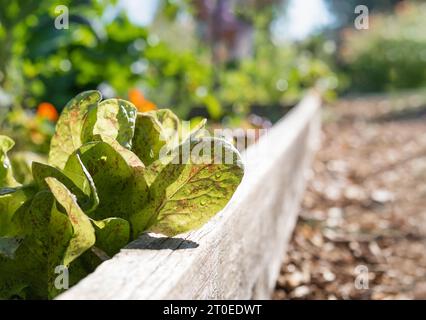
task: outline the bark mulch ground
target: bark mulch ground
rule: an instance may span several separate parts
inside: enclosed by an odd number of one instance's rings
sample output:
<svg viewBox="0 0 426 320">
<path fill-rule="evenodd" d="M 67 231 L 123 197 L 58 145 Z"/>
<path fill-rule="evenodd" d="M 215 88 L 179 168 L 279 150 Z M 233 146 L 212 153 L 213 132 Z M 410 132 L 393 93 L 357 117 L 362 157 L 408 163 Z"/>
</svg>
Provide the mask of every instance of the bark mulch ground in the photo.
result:
<svg viewBox="0 0 426 320">
<path fill-rule="evenodd" d="M 426 98 L 419 94 L 405 94 L 397 97 L 373 97 L 342 100 L 324 110 L 322 146 L 315 159 L 297 225 L 287 252 L 287 256 L 277 283 L 273 299 L 426 299 Z"/>
</svg>

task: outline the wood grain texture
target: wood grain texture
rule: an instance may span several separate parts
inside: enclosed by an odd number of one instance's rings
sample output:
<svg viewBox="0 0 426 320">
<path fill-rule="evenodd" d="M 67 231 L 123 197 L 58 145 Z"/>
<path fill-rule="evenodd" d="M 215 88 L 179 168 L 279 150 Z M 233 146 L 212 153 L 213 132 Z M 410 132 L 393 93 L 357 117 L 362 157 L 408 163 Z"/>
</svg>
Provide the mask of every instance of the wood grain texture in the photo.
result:
<svg viewBox="0 0 426 320">
<path fill-rule="evenodd" d="M 172 238 L 167 238 L 153 234 L 145 234 L 131 244 L 114 257 L 100 265 L 95 272 L 57 298 L 60 299 L 252 299 L 269 298 L 275 284 L 288 242 L 295 224 L 305 183 L 305 174 L 311 163 L 312 156 L 319 143 L 320 127 L 320 97 L 312 92 L 254 145 L 248 148 L 243 155 L 246 167 L 246 172 L 242 182 L 228 205 L 208 223 L 198 230 Z"/>
</svg>

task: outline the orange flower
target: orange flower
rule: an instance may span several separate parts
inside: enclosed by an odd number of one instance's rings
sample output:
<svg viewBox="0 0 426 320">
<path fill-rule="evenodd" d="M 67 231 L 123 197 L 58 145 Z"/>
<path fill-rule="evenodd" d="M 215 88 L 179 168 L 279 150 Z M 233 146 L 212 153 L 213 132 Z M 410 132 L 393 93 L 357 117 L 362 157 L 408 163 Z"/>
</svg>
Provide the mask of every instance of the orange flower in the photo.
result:
<svg viewBox="0 0 426 320">
<path fill-rule="evenodd" d="M 132 102 L 140 112 L 145 112 L 157 109 L 157 106 L 152 102 L 146 99 L 145 98 L 142 92 L 135 88 L 129 90 L 128 96 L 131 103 Z"/>
<path fill-rule="evenodd" d="M 51 121 L 54 122 L 58 119 L 58 113 L 56 109 L 53 104 L 47 102 L 43 102 L 39 104 L 37 110 L 37 116 Z"/>
</svg>

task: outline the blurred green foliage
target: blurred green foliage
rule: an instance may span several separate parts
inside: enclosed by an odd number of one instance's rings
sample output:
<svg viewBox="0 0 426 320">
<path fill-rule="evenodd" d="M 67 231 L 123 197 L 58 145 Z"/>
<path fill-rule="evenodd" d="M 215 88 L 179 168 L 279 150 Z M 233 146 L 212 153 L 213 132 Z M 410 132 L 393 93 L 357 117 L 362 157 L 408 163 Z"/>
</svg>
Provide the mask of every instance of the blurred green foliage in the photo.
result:
<svg viewBox="0 0 426 320">
<path fill-rule="evenodd" d="M 26 149 L 45 152 L 55 123 L 39 117 L 32 117 L 41 102 L 51 103 L 60 111 L 69 99 L 79 92 L 98 88 L 105 97 L 128 97 L 129 90 L 137 88 L 160 108 L 171 108 L 182 118 L 204 114 L 215 120 L 226 118 L 245 119 L 254 107 L 269 107 L 283 114 L 282 107 L 295 104 L 309 87 L 318 86 L 331 96 L 337 85 L 336 77 L 326 63 L 316 58 L 308 50 L 300 50 L 294 45 L 276 45 L 271 39 L 269 25 L 276 14 L 275 7 L 262 5 L 262 10 L 247 6 L 238 6 L 235 16 L 255 30 L 252 53 L 241 58 L 222 62 L 215 61 L 212 45 L 202 39 L 196 30 L 185 36 L 190 41 L 184 41 L 183 37 L 188 31 L 177 23 L 183 12 L 197 25 L 197 20 L 192 1 L 161 1 L 154 26 L 144 27 L 131 23 L 123 10 L 116 10 L 118 1 L 76 0 L 57 1 L 53 0 L 0 0 L 0 129 L 17 141 L 17 151 L 21 145 L 29 145 Z M 66 5 L 69 10 L 69 29 L 55 29 L 54 23 L 59 14 L 57 5 Z M 161 28 L 165 29 L 163 37 L 159 36 Z"/>
<path fill-rule="evenodd" d="M 353 26 L 354 18 L 355 18 L 354 11 L 355 7 L 360 5 L 367 6 L 370 14 L 373 14 L 381 12 L 392 12 L 395 6 L 400 3 L 408 0 L 343 0 L 323 0 L 329 9 L 333 14 L 335 18 L 335 25 L 339 28 L 346 26 Z"/>
<path fill-rule="evenodd" d="M 340 54 L 344 63 L 343 67 L 352 82 L 351 89 L 355 91 L 372 92 L 386 91 L 400 89 L 417 88 L 426 85 L 426 31 L 425 27 L 426 15 L 426 5 L 405 3 L 397 6 L 394 14 L 378 14 L 370 17 L 370 28 L 366 30 L 357 30 L 349 29 L 343 30 L 342 48 Z"/>
<path fill-rule="evenodd" d="M 255 58 L 242 60 L 237 68 L 228 70 L 222 73 L 221 81 L 222 87 L 219 93 L 219 99 L 227 105 L 233 106 L 235 110 L 239 110 L 243 113 L 249 112 L 252 105 L 263 106 L 273 105 L 274 107 L 293 105 L 300 99 L 307 89 L 320 86 L 324 93 L 331 97 L 337 86 L 337 78 L 325 62 L 315 57 L 307 50 L 300 50 L 295 46 L 278 47 L 269 42 L 258 49 Z"/>
</svg>

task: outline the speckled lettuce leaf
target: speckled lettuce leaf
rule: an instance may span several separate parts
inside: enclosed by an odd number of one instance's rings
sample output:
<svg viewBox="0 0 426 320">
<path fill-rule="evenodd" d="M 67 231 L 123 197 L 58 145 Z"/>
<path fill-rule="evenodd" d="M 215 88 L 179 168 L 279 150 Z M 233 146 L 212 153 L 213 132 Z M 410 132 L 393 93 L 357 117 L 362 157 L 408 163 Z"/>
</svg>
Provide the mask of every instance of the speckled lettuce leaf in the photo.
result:
<svg viewBox="0 0 426 320">
<path fill-rule="evenodd" d="M 100 221 L 93 221 L 94 226 L 96 234 L 96 242 L 95 246 L 100 249 L 104 252 L 110 257 L 111 257 L 118 252 L 129 242 L 130 238 L 130 226 L 128 221 L 120 218 L 116 218 L 112 217 L 112 218 L 105 219 Z"/>
<path fill-rule="evenodd" d="M 147 112 L 148 114 L 152 114 L 161 125 L 164 129 L 168 129 L 166 133 L 166 140 L 167 140 L 171 139 L 174 135 L 179 134 L 181 123 L 180 119 L 169 109 L 157 109 L 159 110 L 155 110 Z"/>
<path fill-rule="evenodd" d="M 187 140 L 190 136 L 194 137 L 203 130 L 207 122 L 207 119 L 203 118 L 197 122 L 193 123 L 190 121 L 182 121 L 169 109 L 160 109 L 151 111 L 145 113 L 151 115 L 159 122 L 162 128 L 162 138 L 169 144 L 173 143 L 176 148 L 178 144 Z"/>
<path fill-rule="evenodd" d="M 161 136 L 164 131 L 161 124 L 155 116 L 151 113 L 138 113 L 136 121 L 135 131 L 132 146 L 132 150 L 141 160 L 146 166 L 150 165 L 154 161 L 158 160 L 161 148 L 165 145 L 167 141 Z"/>
<path fill-rule="evenodd" d="M 48 177 L 54 177 L 68 188 L 72 194 L 76 196 L 78 203 L 83 210 L 89 212 L 94 210 L 98 206 L 99 201 L 93 181 L 89 174 L 82 164 L 78 154 L 72 154 L 69 158 L 65 167 L 62 171 L 54 167 L 33 161 L 32 168 L 35 183 L 42 189 L 48 189 L 48 185 L 44 179 Z"/>
<path fill-rule="evenodd" d="M 14 221 L 20 225 L 20 233 L 23 237 L 23 241 L 15 259 L 23 266 L 23 277 L 28 280 L 30 286 L 34 286 L 33 277 L 37 275 L 39 278 L 43 279 L 44 283 L 38 282 L 38 292 L 43 293 L 45 299 L 50 297 L 56 290 L 54 289 L 55 267 L 62 264 L 63 256 L 72 236 L 72 229 L 70 221 L 65 214 L 59 213 L 62 219 L 58 220 L 54 218 L 54 198 L 51 192 L 44 190 L 36 194 L 27 208 L 16 214 Z M 24 256 L 19 254 L 27 251 L 31 252 L 32 261 L 26 261 Z M 56 229 L 60 230 L 55 234 L 51 231 Z"/>
<path fill-rule="evenodd" d="M 87 199 L 87 195 L 83 191 L 81 187 L 76 185 L 69 177 L 64 174 L 64 172 L 56 168 L 46 164 L 36 162 L 32 162 L 32 170 L 34 178 L 36 185 L 41 189 L 47 189 L 49 188 L 45 179 L 45 178 L 49 177 L 53 177 L 59 181 L 67 187 L 70 191 L 72 193 L 77 197 L 79 204 L 84 203 Z"/>
<path fill-rule="evenodd" d="M 94 183 L 93 179 L 81 160 L 80 153 L 76 150 L 69 158 L 67 162 L 63 171 L 65 175 L 71 179 L 79 189 L 83 191 L 87 198 L 79 204 L 82 209 L 87 213 L 94 211 L 99 205 L 99 199 L 96 187 Z"/>
<path fill-rule="evenodd" d="M 205 128 L 207 121 L 208 120 L 204 118 L 195 123 L 195 124 L 191 122 L 186 122 L 189 124 L 186 126 L 182 125 L 181 127 L 182 127 L 180 131 L 179 132 L 180 141 L 185 141 L 191 137 L 196 138 L 205 137 L 209 136 L 209 132 Z"/>
<path fill-rule="evenodd" d="M 47 265 L 44 259 L 40 259 L 40 258 L 35 251 L 31 250 L 30 242 L 25 240 L 13 251 L 13 257 L 9 257 L 0 254 L 0 299 L 8 299 L 15 298 L 24 299 L 28 297 L 32 299 L 48 299 L 47 272 Z"/>
<path fill-rule="evenodd" d="M 143 211 L 132 216 L 131 221 L 135 236 L 147 229 L 170 236 L 196 229 L 204 224 L 227 204 L 241 181 L 243 174 L 243 169 L 239 153 L 231 144 L 224 140 L 212 138 L 203 138 L 198 140 L 188 141 L 182 145 L 179 152 L 174 159 L 163 168 L 150 187 L 150 201 Z M 187 146 L 191 151 L 191 156 L 186 159 L 182 152 Z M 229 163 L 224 163 L 225 157 Z"/>
<path fill-rule="evenodd" d="M 176 145 L 172 142 L 170 145 L 164 146 L 159 155 L 158 159 L 147 166 L 144 173 L 145 179 L 147 183 L 149 187 L 154 181 L 159 174 L 165 167 L 168 163 L 172 161 L 175 156 L 185 148 L 189 149 L 189 145 L 190 141 L 194 141 L 201 138 L 205 138 L 209 137 L 208 132 L 204 129 L 206 122 L 205 118 L 194 126 L 186 131 L 184 130 L 180 131 L 181 134 L 187 138 L 181 143 Z"/>
<path fill-rule="evenodd" d="M 19 185 L 19 184 L 15 179 L 13 175 L 11 163 L 6 153 L 11 150 L 14 145 L 14 141 L 10 138 L 4 135 L 0 135 L 0 188 L 5 187 L 15 187 Z"/>
<path fill-rule="evenodd" d="M 83 125 L 89 109 L 95 107 L 97 103 L 101 100 L 101 94 L 97 91 L 86 91 L 79 94 L 67 103 L 57 123 L 55 135 L 53 137 L 51 142 L 48 163 L 62 170 L 69 156 L 78 148 L 82 145 L 82 133 Z"/>
<path fill-rule="evenodd" d="M 141 167 L 141 168 L 145 167 L 143 163 L 136 154 L 120 145 L 116 140 L 107 136 L 97 135 L 93 137 L 94 141 L 100 141 L 108 143 L 110 146 L 120 154 L 130 167 Z"/>
<path fill-rule="evenodd" d="M 84 252 L 95 244 L 95 232 L 90 220 L 78 205 L 75 197 L 63 184 L 53 177 L 47 177 L 46 181 L 55 198 L 56 208 L 58 203 L 65 211 L 72 226 L 72 237 L 67 247 L 62 259 L 63 265 L 67 266 Z"/>
<path fill-rule="evenodd" d="M 137 110 L 133 104 L 127 101 L 119 99 L 108 99 L 101 102 L 95 107 L 90 110 L 84 123 L 82 135 L 83 142 L 92 142 L 95 135 L 100 135 L 109 137 L 115 139 L 119 144 L 128 149 L 131 149 L 133 135 L 134 134 Z"/>
<path fill-rule="evenodd" d="M 138 113 L 137 117 L 133 142 L 132 150 L 142 161 L 147 167 L 159 159 L 161 155 L 161 150 L 166 147 L 169 149 L 174 149 L 183 141 L 187 140 L 188 138 L 196 133 L 201 132 L 207 121 L 204 119 L 199 122 L 193 127 L 189 125 L 183 127 L 182 123 L 174 113 L 167 108 L 143 113 Z"/>
<path fill-rule="evenodd" d="M 18 231 L 19 235 L 25 238 L 24 243 L 32 248 L 30 249 L 41 259 L 43 259 L 49 255 L 49 234 L 48 229 L 53 201 L 53 195 L 47 190 L 42 190 L 35 195 L 31 201 L 26 203 L 21 210 L 18 211 L 14 217 L 14 223 L 18 225 Z"/>
<path fill-rule="evenodd" d="M 32 152 L 26 151 L 18 151 L 20 152 L 15 152 L 10 156 L 10 160 L 12 165 L 14 177 L 20 184 L 26 185 L 33 183 L 32 166 L 32 162 L 46 163 L 48 158 L 43 155 Z"/>
<path fill-rule="evenodd" d="M 206 121 L 200 122 L 185 131 L 185 125 L 169 110 L 164 109 L 145 113 L 137 113 L 133 105 L 122 100 L 112 99 L 99 103 L 101 96 L 97 91 L 89 91 L 81 94 L 68 103 L 57 125 L 57 132 L 52 140 L 49 164 L 33 163 L 32 171 L 35 184 L 32 188 L 10 185 L 0 190 L 0 298 L 20 297 L 43 298 L 52 298 L 60 293 L 54 286 L 56 265 L 64 265 L 70 267 L 70 283 L 74 284 L 103 261 L 116 253 L 132 239 L 147 230 L 161 233 L 170 236 L 198 228 L 225 206 L 242 179 L 243 170 L 238 152 L 233 146 L 224 140 L 209 138 L 202 132 Z M 1 164 L 8 161 L 6 153 L 14 145 L 7 138 L 3 138 Z M 190 151 L 191 157 L 186 157 L 186 151 Z"/>
<path fill-rule="evenodd" d="M 29 199 L 30 199 L 35 192 L 32 187 L 20 187 L 16 188 L 0 188 L 0 236 L 6 236 L 15 235 L 16 231 L 13 222 L 13 218 L 16 213 L 23 204 Z"/>
<path fill-rule="evenodd" d="M 16 229 L 20 235 L 14 237 L 17 242 L 12 256 L 0 256 L 0 297 L 9 298 L 14 295 L 22 298 L 26 293 L 30 298 L 44 299 L 48 298 L 48 273 L 55 273 L 48 268 L 48 262 L 52 254 L 52 252 L 49 241 L 49 227 L 53 197 L 49 191 L 45 190 L 38 193 L 30 200 L 24 203 L 17 211 L 13 218 L 13 222 L 17 225 Z M 64 238 L 65 233 L 61 232 L 61 238 Z M 15 290 L 20 287 L 21 293 Z M 69 241 L 67 240 L 64 245 Z"/>
<path fill-rule="evenodd" d="M 36 194 L 32 200 L 21 206 L 15 215 L 13 221 L 17 226 L 20 242 L 11 259 L 0 261 L 0 270 L 11 273 L 16 270 L 19 275 L 16 283 L 23 285 L 21 281 L 25 281 L 27 290 L 31 290 L 30 296 L 44 299 L 56 296 L 60 291 L 54 287 L 55 278 L 59 275 L 55 274 L 55 268 L 60 265 L 68 266 L 76 257 L 85 245 L 77 246 L 76 242 L 83 243 L 81 229 L 84 225 L 84 220 L 74 213 L 66 214 L 59 211 L 55 202 L 53 194 L 47 190 L 42 190 Z M 67 211 L 75 211 L 72 207 Z"/>
<path fill-rule="evenodd" d="M 165 146 L 171 149 L 177 147 L 181 141 L 188 136 L 189 127 L 186 131 L 184 138 L 180 136 L 182 132 L 182 124 L 178 117 L 169 109 L 162 109 L 158 110 L 141 113 L 138 113 L 133 141 L 132 151 L 141 159 L 143 163 L 147 166 L 159 159 L 161 149 Z M 205 122 L 200 125 L 204 126 Z"/>
<path fill-rule="evenodd" d="M 133 166 L 133 162 L 128 162 L 118 151 L 109 144 L 105 142 L 98 141 L 86 144 L 78 150 L 82 162 L 93 179 L 99 199 L 99 205 L 94 211 L 90 213 L 90 217 L 96 220 L 100 220 L 112 217 L 117 217 L 127 219 L 128 215 L 139 210 L 144 207 L 147 199 L 148 191 L 148 187 L 143 175 L 143 167 L 139 166 Z"/>
<path fill-rule="evenodd" d="M 61 292 L 54 286 L 55 278 L 59 275 L 55 273 L 55 268 L 60 265 L 68 267 L 72 266 L 73 263 L 70 262 L 70 258 L 75 258 L 75 255 L 70 256 L 70 246 L 76 242 L 76 230 L 78 233 L 78 227 L 75 231 L 69 215 L 62 212 L 58 209 L 59 205 L 54 201 L 51 207 L 50 218 L 48 229 L 49 252 L 47 262 L 47 276 L 48 298 L 53 298 Z M 78 249 L 79 257 L 87 252 L 88 243 Z M 72 277 L 71 271 L 69 272 L 70 278 Z M 79 259 L 71 261 L 74 262 L 79 261 L 77 260 Z M 55 178 L 47 178 L 51 180 Z"/>
</svg>

